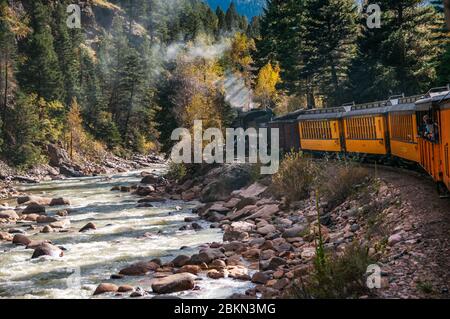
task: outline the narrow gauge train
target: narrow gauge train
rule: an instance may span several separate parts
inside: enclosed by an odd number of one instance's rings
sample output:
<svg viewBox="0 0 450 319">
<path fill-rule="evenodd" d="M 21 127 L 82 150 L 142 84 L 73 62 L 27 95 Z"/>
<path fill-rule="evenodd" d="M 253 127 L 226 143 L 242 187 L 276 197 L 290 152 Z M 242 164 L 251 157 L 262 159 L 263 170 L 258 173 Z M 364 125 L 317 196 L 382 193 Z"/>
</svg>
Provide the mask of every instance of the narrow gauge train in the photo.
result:
<svg viewBox="0 0 450 319">
<path fill-rule="evenodd" d="M 311 152 L 332 153 L 344 156 L 357 156 L 368 157 L 373 156 L 379 159 L 399 159 L 420 164 L 433 178 L 438 184 L 450 190 L 450 171 L 449 154 L 450 132 L 450 87 L 429 90 L 428 94 L 408 97 L 392 97 L 385 101 L 356 105 L 352 105 L 330 108 L 299 111 L 275 118 L 269 123 L 269 127 L 279 129 L 280 135 L 280 146 L 285 152 L 293 149 Z"/>
</svg>

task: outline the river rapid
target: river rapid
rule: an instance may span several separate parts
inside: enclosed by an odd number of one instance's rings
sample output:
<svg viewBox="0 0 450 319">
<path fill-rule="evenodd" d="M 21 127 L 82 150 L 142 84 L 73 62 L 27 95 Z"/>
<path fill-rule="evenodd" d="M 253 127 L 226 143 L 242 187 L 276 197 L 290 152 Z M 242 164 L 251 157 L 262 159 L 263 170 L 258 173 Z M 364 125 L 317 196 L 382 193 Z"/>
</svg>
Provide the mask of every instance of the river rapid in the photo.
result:
<svg viewBox="0 0 450 319">
<path fill-rule="evenodd" d="M 155 203 L 156 207 L 146 208 L 136 208 L 138 197 L 130 193 L 112 192 L 111 187 L 118 185 L 130 185 L 138 183 L 141 178 L 139 170 L 111 176 L 93 177 L 43 182 L 35 185 L 20 185 L 20 190 L 25 193 L 50 197 L 63 197 L 71 200 L 69 219 L 71 223 L 68 232 L 41 233 L 37 230 L 28 230 L 30 223 L 19 223 L 14 227 L 24 229 L 31 240 L 47 239 L 66 249 L 62 258 L 43 257 L 31 260 L 33 251 L 22 246 L 14 246 L 10 243 L 0 242 L 0 298 L 91 298 L 97 285 L 103 282 L 110 282 L 118 285 L 125 284 L 151 291 L 150 276 L 131 277 L 115 280 L 110 279 L 111 274 L 116 274 L 121 269 L 135 262 L 159 258 L 166 263 L 180 254 L 190 255 L 196 253 L 202 244 L 223 240 L 221 229 L 211 229 L 207 222 L 199 222 L 204 229 L 197 231 L 191 230 L 179 231 L 186 217 L 194 217 L 191 210 L 197 203 L 170 200 L 163 203 Z M 197 283 L 199 289 L 172 294 L 184 298 L 225 298 L 234 293 L 242 293 L 250 287 L 250 283 L 226 278 L 215 280 L 202 276 Z M 89 222 L 93 222 L 97 226 L 96 230 L 83 233 L 77 231 Z M 165 169 L 164 165 L 152 167 L 153 173 L 162 174 Z M 53 216 L 62 206 L 48 209 L 48 215 Z M 119 298 L 113 295 L 102 295 L 101 298 Z M 11 205 L 16 203 L 10 200 Z"/>
</svg>

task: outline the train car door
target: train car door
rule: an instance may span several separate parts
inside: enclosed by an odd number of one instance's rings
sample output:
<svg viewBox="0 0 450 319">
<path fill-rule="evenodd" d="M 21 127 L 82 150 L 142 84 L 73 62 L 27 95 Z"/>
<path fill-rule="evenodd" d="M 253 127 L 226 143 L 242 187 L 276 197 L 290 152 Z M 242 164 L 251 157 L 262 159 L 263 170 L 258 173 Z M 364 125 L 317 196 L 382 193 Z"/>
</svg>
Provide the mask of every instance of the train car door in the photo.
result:
<svg viewBox="0 0 450 319">
<path fill-rule="evenodd" d="M 418 140 L 419 144 L 420 162 L 421 165 L 433 178 L 436 182 L 442 181 L 441 156 L 440 115 L 439 107 L 432 106 L 427 110 L 422 110 L 417 112 L 417 123 L 419 123 L 418 128 L 419 136 Z"/>
<path fill-rule="evenodd" d="M 450 156 L 449 152 L 450 144 L 450 99 L 440 106 L 440 129 L 441 143 L 442 165 L 442 169 L 443 181 L 449 191 L 450 191 Z"/>
</svg>

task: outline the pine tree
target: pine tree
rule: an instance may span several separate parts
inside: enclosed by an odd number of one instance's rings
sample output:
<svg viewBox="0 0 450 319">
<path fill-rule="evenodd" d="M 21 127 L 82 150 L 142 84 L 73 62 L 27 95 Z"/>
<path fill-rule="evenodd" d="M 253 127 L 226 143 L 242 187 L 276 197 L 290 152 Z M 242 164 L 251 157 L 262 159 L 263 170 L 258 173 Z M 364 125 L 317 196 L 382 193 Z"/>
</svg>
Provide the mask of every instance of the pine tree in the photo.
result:
<svg viewBox="0 0 450 319">
<path fill-rule="evenodd" d="M 6 116 L 14 95 L 14 91 L 17 84 L 15 80 L 16 64 L 16 51 L 17 51 L 15 38 L 7 22 L 8 18 L 7 13 L 7 3 L 0 3 L 0 110 L 1 114 L 0 119 L 0 146 L 2 145 L 3 139 L 6 132 L 5 128 L 6 122 Z"/>
<path fill-rule="evenodd" d="M 78 149 L 83 141 L 84 131 L 82 125 L 81 109 L 75 97 L 74 97 L 71 104 L 70 109 L 67 115 L 67 129 L 66 127 L 67 133 L 67 149 L 69 150 L 70 158 L 73 159 L 74 155 L 74 149 Z"/>
<path fill-rule="evenodd" d="M 225 17 L 226 27 L 229 32 L 240 29 L 239 28 L 239 24 L 240 16 L 238 12 L 235 4 L 233 0 L 230 5 L 226 13 Z"/>
<path fill-rule="evenodd" d="M 80 96 L 80 103 L 84 106 L 83 117 L 85 119 L 86 125 L 91 131 L 94 131 L 98 124 L 99 114 L 102 110 L 103 105 L 100 101 L 101 96 L 98 75 L 99 72 L 95 61 L 94 54 L 89 48 L 83 46 L 80 49 L 80 72 L 79 76 Z"/>
<path fill-rule="evenodd" d="M 211 9 L 212 8 L 207 7 L 206 9 L 205 7 L 205 13 L 203 16 L 203 23 L 205 30 L 205 32 L 209 35 L 217 36 L 219 33 L 219 23 L 218 19 L 216 15 Z"/>
<path fill-rule="evenodd" d="M 41 136 L 39 115 L 36 106 L 38 103 L 36 94 L 26 95 L 20 92 L 17 95 L 17 100 L 14 109 L 8 109 L 6 125 L 6 129 L 8 133 L 8 139 L 4 151 L 5 158 L 12 164 L 18 166 L 27 167 L 35 163 L 40 160 L 41 150 L 38 146 L 39 140 L 38 136 Z"/>
<path fill-rule="evenodd" d="M 20 66 L 20 70 L 18 78 L 22 89 L 27 93 L 34 93 L 48 101 L 57 100 L 61 100 L 64 95 L 63 78 L 59 66 L 58 58 L 54 49 L 54 39 L 51 32 L 51 19 L 49 11 L 49 7 L 45 6 L 40 0 L 36 0 L 31 3 L 31 16 L 30 26 L 33 32 L 26 40 L 23 46 L 20 46 L 20 53 L 26 55 L 26 61 Z"/>
<path fill-rule="evenodd" d="M 155 120 L 159 125 L 158 129 L 160 133 L 159 141 L 161 145 L 161 152 L 168 154 L 175 142 L 171 140 L 171 135 L 174 129 L 175 129 L 179 126 L 176 119 L 175 112 L 175 105 L 174 98 L 181 84 L 180 79 L 171 75 L 174 70 L 174 66 L 170 66 L 161 76 L 160 80 L 156 87 L 157 91 L 155 97 L 155 103 L 159 106 L 160 110 L 155 116 Z"/>
<path fill-rule="evenodd" d="M 430 2 L 434 7 L 437 13 L 437 17 L 439 17 L 436 22 L 435 30 L 436 36 L 436 42 L 440 47 L 442 53 L 438 55 L 437 59 L 436 74 L 436 86 L 442 86 L 446 85 L 450 83 L 450 26 L 448 27 L 446 23 L 444 14 L 445 10 L 444 3 L 440 0 L 434 0 Z"/>
<path fill-rule="evenodd" d="M 248 28 L 249 24 L 248 20 L 246 16 L 240 16 L 239 23 L 239 30 L 242 31 L 246 31 Z"/>
<path fill-rule="evenodd" d="M 63 94 L 64 98 L 63 100 L 67 106 L 70 104 L 74 97 L 79 97 L 80 94 L 78 81 L 80 68 L 79 54 L 81 37 L 77 29 L 69 30 L 66 23 L 67 15 L 66 11 L 67 5 L 67 1 L 61 1 L 55 8 L 53 27 L 52 28 L 54 35 L 54 43 L 55 51 L 58 57 L 60 70 L 61 70 L 64 87 Z"/>
<path fill-rule="evenodd" d="M 226 30 L 227 29 L 226 24 L 226 19 L 225 14 L 221 7 L 219 5 L 216 10 L 216 14 L 218 21 L 218 26 L 219 34 L 223 34 Z"/>
<path fill-rule="evenodd" d="M 382 18 L 381 29 L 368 29 L 363 18 L 361 21 L 363 30 L 363 34 L 359 41 L 359 55 L 352 68 L 352 90 L 356 101 L 365 101 L 379 99 L 386 99 L 387 95 L 402 94 L 411 95 L 428 91 L 436 79 L 435 66 L 441 48 L 436 43 L 436 22 L 438 18 L 434 9 L 420 0 L 404 0 L 394 1 L 384 0 L 380 2 L 382 10 Z"/>
<path fill-rule="evenodd" d="M 305 95 L 309 93 L 311 87 L 307 85 L 307 75 L 303 73 L 305 48 L 304 44 L 305 40 L 304 38 L 306 30 L 305 17 L 305 0 L 270 0 L 264 10 L 264 14 L 259 22 L 260 28 L 259 32 L 260 36 L 256 42 L 257 49 L 254 55 L 255 56 L 256 66 L 260 69 L 269 63 L 278 63 L 280 67 L 283 81 L 279 86 L 291 94 Z M 312 97 L 310 105 L 313 105 L 314 100 Z"/>
<path fill-rule="evenodd" d="M 137 103 L 139 103 L 143 93 L 143 83 L 144 75 L 142 71 L 141 62 L 138 52 L 130 47 L 126 56 L 125 55 L 124 63 L 119 73 L 119 81 L 117 97 L 117 102 L 120 107 L 117 113 L 113 114 L 113 115 L 121 133 L 122 137 L 126 142 L 130 132 L 130 121 Z"/>
<path fill-rule="evenodd" d="M 259 40 L 261 36 L 261 31 L 260 33 L 261 26 L 260 24 L 261 18 L 258 16 L 254 17 L 253 17 L 247 29 L 247 35 L 252 38 L 255 39 Z"/>
<path fill-rule="evenodd" d="M 358 33 L 356 22 L 356 7 L 353 0 L 311 0 L 306 2 L 306 16 L 305 49 L 304 60 L 305 66 L 303 72 L 306 77 L 311 79 L 310 83 L 319 89 L 320 94 L 323 95 L 327 105 L 332 106 L 340 105 L 347 99 L 344 95 L 347 87 L 349 68 L 353 59 L 356 54 L 356 41 Z"/>
</svg>

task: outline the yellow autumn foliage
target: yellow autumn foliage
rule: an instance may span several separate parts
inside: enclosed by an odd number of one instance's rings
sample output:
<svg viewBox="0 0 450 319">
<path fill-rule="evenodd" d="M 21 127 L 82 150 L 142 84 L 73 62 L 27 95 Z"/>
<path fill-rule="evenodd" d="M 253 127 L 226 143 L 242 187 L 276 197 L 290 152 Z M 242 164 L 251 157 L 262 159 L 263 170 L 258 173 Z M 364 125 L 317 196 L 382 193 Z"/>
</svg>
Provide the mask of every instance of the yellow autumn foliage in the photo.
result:
<svg viewBox="0 0 450 319">
<path fill-rule="evenodd" d="M 232 66 L 235 71 L 242 72 L 245 76 L 249 76 L 251 66 L 254 62 L 251 55 L 252 51 L 256 50 L 256 46 L 254 40 L 243 33 L 237 33 L 233 39 L 229 53 L 229 58 L 231 62 Z"/>
<path fill-rule="evenodd" d="M 272 99 L 276 97 L 277 91 L 276 87 L 281 81 L 280 72 L 280 68 L 277 63 L 274 67 L 270 61 L 259 71 L 258 76 L 256 81 L 255 92 L 256 96 L 263 100 Z"/>
</svg>

